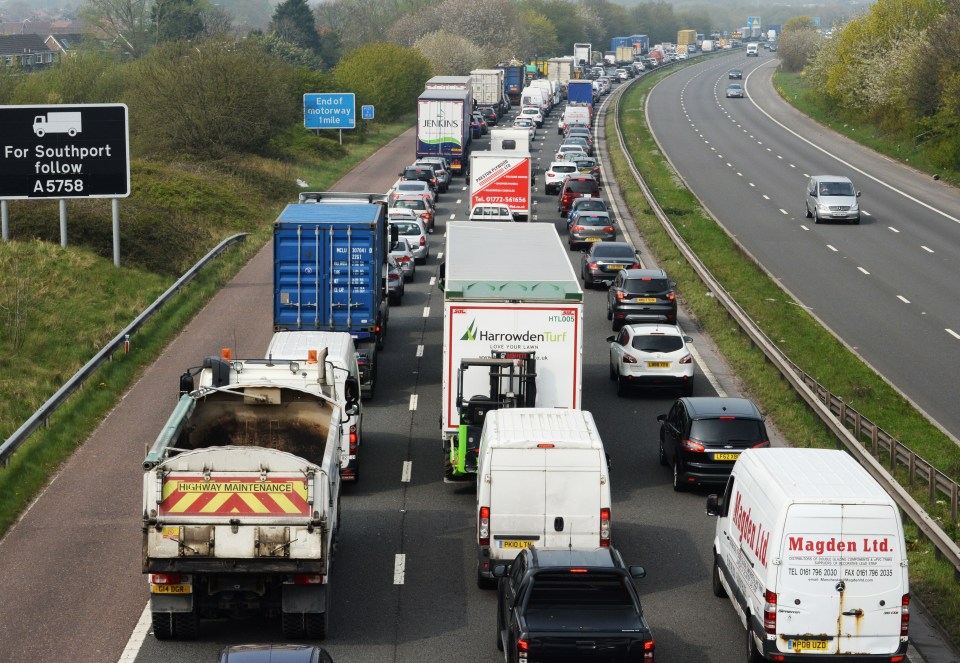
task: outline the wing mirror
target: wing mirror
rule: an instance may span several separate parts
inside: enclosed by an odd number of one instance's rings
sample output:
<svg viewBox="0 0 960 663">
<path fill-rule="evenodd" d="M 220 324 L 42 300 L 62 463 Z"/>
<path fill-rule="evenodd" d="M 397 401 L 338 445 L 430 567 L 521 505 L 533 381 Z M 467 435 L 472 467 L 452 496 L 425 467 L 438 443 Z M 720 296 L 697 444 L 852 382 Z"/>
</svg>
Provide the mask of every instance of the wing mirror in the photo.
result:
<svg viewBox="0 0 960 663">
<path fill-rule="evenodd" d="M 706 506 L 706 514 L 709 516 L 719 516 L 722 510 L 722 498 L 715 494 L 712 494 L 707 497 Z"/>
<path fill-rule="evenodd" d="M 665 422 L 666 418 L 666 416 L 665 414 L 661 414 L 656 417 L 657 421 L 661 423 Z"/>
<path fill-rule="evenodd" d="M 508 566 L 503 564 L 499 564 L 494 566 L 493 571 L 493 577 L 498 578 L 506 577 L 508 573 Z"/>
<path fill-rule="evenodd" d="M 632 578 L 641 579 L 645 577 L 646 573 L 644 567 L 640 566 L 629 566 L 629 572 Z"/>
<path fill-rule="evenodd" d="M 613 342 L 617 339 L 616 335 L 611 335 L 606 338 L 606 342 L 611 343 L 609 342 Z"/>
</svg>

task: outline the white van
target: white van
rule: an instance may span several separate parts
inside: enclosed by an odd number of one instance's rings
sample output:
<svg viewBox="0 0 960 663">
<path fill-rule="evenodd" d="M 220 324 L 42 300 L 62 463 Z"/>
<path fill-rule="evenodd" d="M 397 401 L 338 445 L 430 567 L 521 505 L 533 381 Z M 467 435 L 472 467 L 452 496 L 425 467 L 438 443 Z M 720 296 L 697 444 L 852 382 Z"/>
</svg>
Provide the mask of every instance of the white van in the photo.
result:
<svg viewBox="0 0 960 663">
<path fill-rule="evenodd" d="M 511 563 L 521 549 L 533 546 L 544 549 L 593 549 L 610 545 L 610 513 L 611 501 L 607 458 L 592 415 L 587 411 L 544 408 L 495 409 L 486 414 L 478 455 L 477 541 L 478 547 L 477 583 L 481 588 L 493 586 L 492 567 L 497 563 Z"/>
<path fill-rule="evenodd" d="M 728 596 L 745 626 L 748 660 L 810 660 L 905 661 L 908 640 L 909 592 L 907 561 L 903 529 L 897 504 L 849 454 L 835 450 L 777 448 L 746 450 L 740 454 L 721 498 L 712 494 L 707 501 L 707 514 L 717 516 L 714 544 L 713 591 L 718 597 Z"/>
<path fill-rule="evenodd" d="M 266 358 L 272 361 L 317 361 L 322 358 L 327 366 L 327 382 L 334 385 L 337 398 L 342 403 L 346 401 L 345 386 L 347 377 L 353 377 L 363 390 L 364 386 L 360 379 L 357 354 L 353 339 L 349 333 L 317 331 L 283 331 L 274 334 L 267 349 Z M 343 445 L 344 454 L 341 458 L 340 476 L 343 481 L 358 481 L 360 476 L 358 454 L 362 436 L 362 406 L 358 401 L 356 415 L 342 420 L 342 438 L 350 443 Z"/>
<path fill-rule="evenodd" d="M 545 118 L 550 109 L 549 94 L 544 88 L 527 86 L 521 90 L 521 106 L 534 106 L 538 108 Z"/>
</svg>

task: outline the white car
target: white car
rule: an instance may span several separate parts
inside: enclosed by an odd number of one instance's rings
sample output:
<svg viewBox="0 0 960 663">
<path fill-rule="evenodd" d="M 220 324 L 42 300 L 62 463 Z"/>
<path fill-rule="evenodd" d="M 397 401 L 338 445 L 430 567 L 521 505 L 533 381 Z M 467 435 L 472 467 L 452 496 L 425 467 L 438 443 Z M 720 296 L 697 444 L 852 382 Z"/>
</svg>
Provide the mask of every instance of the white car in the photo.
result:
<svg viewBox="0 0 960 663">
<path fill-rule="evenodd" d="M 405 282 L 409 282 L 413 280 L 415 276 L 416 264 L 412 249 L 407 239 L 403 237 L 399 237 L 396 242 L 392 244 L 390 251 L 390 256 L 396 260 L 400 267 Z"/>
<path fill-rule="evenodd" d="M 568 176 L 580 173 L 577 164 L 573 161 L 554 161 L 545 172 L 544 183 L 544 193 L 548 195 L 554 195 L 559 192 Z"/>
<path fill-rule="evenodd" d="M 401 209 L 412 211 L 424 224 L 428 232 L 433 233 L 435 222 L 434 207 L 429 201 L 420 195 L 403 195 L 396 198 L 392 198 L 390 202 L 390 213 L 396 213 L 392 211 Z"/>
<path fill-rule="evenodd" d="M 542 126 L 543 122 L 543 116 L 539 108 L 531 106 L 521 108 L 517 118 L 526 118 L 532 120 L 538 128 Z"/>
<path fill-rule="evenodd" d="M 567 154 L 576 152 L 581 153 L 584 157 L 588 156 L 582 145 L 570 144 L 561 144 L 556 153 L 554 161 L 556 162 L 565 160 L 564 157 Z"/>
<path fill-rule="evenodd" d="M 389 199 L 391 203 L 404 196 L 419 196 L 428 202 L 431 207 L 436 206 L 436 197 L 435 193 L 427 182 L 418 180 L 408 180 L 398 179 L 390 189 L 390 197 Z"/>
<path fill-rule="evenodd" d="M 615 74 L 618 80 L 622 81 L 626 81 L 629 77 L 627 72 L 624 68 L 619 68 L 615 70 Z"/>
<path fill-rule="evenodd" d="M 610 379 L 617 381 L 617 394 L 623 397 L 631 386 L 656 386 L 679 387 L 686 396 L 693 395 L 694 369 L 693 358 L 687 346 L 692 340 L 675 325 L 661 324 L 636 324 L 623 326 L 617 334 L 606 339 L 610 342 L 610 358 L 609 371 Z"/>
<path fill-rule="evenodd" d="M 410 246 L 413 257 L 418 264 L 424 264 L 429 255 L 429 238 L 424 222 L 418 218 L 412 210 L 403 210 L 410 215 L 402 215 L 388 214 L 388 220 L 391 227 L 396 227 L 400 238 L 405 239 Z"/>
<path fill-rule="evenodd" d="M 536 132 L 536 124 L 532 119 L 526 118 L 517 118 L 513 124 L 513 128 L 520 129 L 528 129 L 530 140 L 534 139 Z"/>
<path fill-rule="evenodd" d="M 675 56 L 676 61 L 684 60 L 688 59 L 688 54 L 685 52 L 678 52 Z"/>
</svg>

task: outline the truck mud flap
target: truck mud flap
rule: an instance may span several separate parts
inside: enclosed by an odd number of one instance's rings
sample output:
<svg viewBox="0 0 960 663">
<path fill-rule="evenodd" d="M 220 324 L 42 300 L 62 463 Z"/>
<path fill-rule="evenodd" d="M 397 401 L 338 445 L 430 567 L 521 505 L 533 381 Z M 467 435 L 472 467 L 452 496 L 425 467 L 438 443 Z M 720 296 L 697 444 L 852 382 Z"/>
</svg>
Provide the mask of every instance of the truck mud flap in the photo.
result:
<svg viewBox="0 0 960 663">
<path fill-rule="evenodd" d="M 327 585 L 284 585 L 282 592 L 282 612 L 287 613 L 323 613 L 327 611 Z"/>
<path fill-rule="evenodd" d="M 194 599 L 193 594 L 170 595 L 164 594 L 150 594 L 150 609 L 152 613 L 188 613 L 193 611 L 194 605 Z"/>
</svg>

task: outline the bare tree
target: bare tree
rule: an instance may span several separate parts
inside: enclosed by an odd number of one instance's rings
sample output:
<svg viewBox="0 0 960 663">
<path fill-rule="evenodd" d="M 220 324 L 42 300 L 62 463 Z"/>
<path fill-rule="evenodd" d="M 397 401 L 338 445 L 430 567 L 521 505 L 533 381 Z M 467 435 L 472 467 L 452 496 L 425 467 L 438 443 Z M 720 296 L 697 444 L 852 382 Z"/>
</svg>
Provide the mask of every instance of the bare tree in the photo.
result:
<svg viewBox="0 0 960 663">
<path fill-rule="evenodd" d="M 95 26 L 114 42 L 117 48 L 135 57 L 141 56 L 147 49 L 151 41 L 150 30 L 151 7 L 150 0 L 86 0 L 79 12 L 80 16 L 90 24 Z"/>
</svg>

